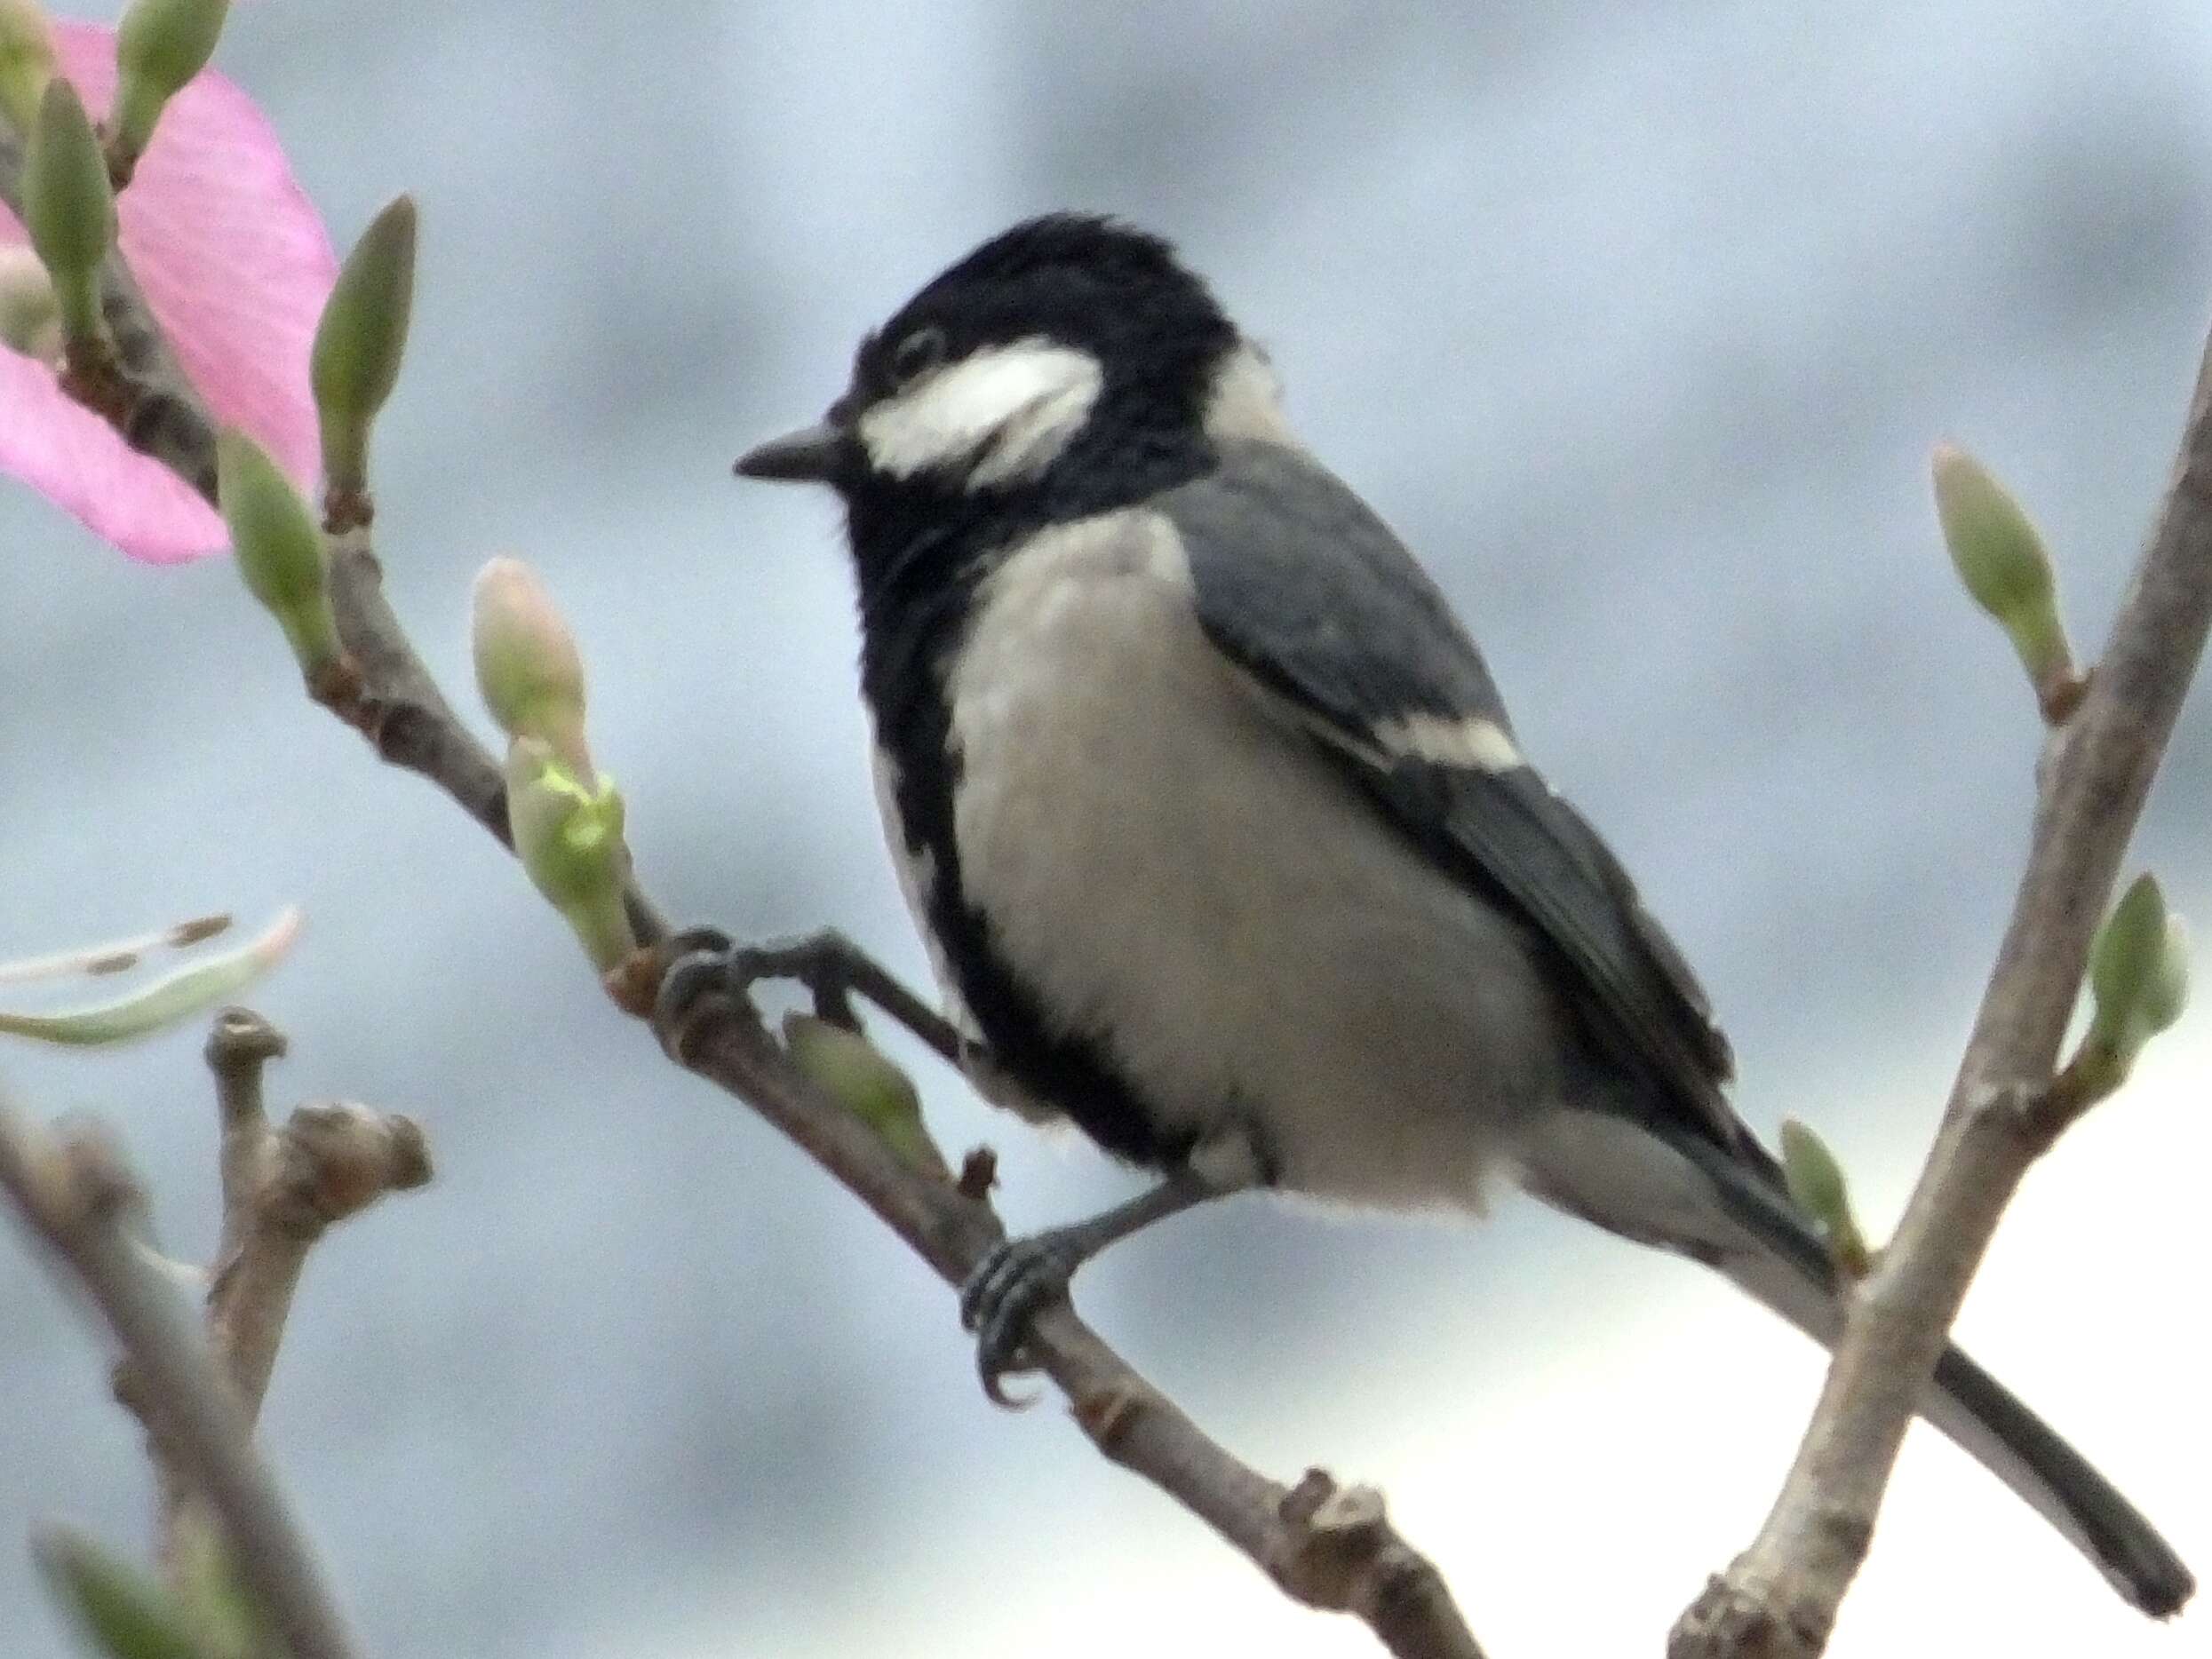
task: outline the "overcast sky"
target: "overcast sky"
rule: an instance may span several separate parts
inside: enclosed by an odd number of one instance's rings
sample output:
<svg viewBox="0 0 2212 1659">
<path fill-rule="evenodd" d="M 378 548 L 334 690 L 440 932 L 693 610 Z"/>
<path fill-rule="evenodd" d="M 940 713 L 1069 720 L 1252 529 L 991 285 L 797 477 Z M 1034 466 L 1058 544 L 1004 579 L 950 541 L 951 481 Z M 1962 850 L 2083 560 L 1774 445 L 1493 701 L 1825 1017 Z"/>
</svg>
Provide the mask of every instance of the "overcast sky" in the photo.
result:
<svg viewBox="0 0 2212 1659">
<path fill-rule="evenodd" d="M 2191 2 L 2066 4 L 1158 7 L 360 1 L 238 7 L 218 60 L 264 102 L 340 244 L 402 188 L 422 204 L 422 261 L 408 369 L 380 437 L 379 536 L 394 600 L 447 683 L 464 689 L 466 584 L 495 552 L 530 558 L 576 621 L 594 678 L 594 745 L 625 790 L 642 875 L 671 913 L 760 933 L 834 923 L 920 978 L 868 798 L 847 581 L 829 501 L 732 481 L 729 458 L 835 395 L 856 337 L 975 240 L 1046 207 L 1113 210 L 1174 235 L 1285 370 L 1296 423 L 1429 563 L 1484 643 L 1529 749 L 1612 840 L 1706 980 L 1738 1045 L 1748 1118 L 1809 1117 L 1842 1152 L 1877 1226 L 1893 1215 L 1937 1113 L 2017 877 L 2037 727 L 2001 639 L 1957 593 L 1932 525 L 1926 454 L 1955 437 L 2009 478 L 2048 531 L 2084 649 L 2100 637 L 2161 485 L 2212 304 L 2212 14 Z M 256 1003 L 292 1035 L 279 1097 L 351 1095 L 420 1116 L 441 1179 L 338 1232 L 313 1261 L 268 1403 L 267 1436 L 376 1655 L 490 1658 L 1373 1650 L 1357 1627 L 1293 1610 L 1188 1518 L 1095 1458 L 1054 1404 L 1010 1418 L 982 1401 L 950 1298 L 845 1195 L 605 1006 L 558 923 L 479 831 L 298 699 L 291 664 L 226 564 L 136 568 L 18 488 L 0 489 L 0 956 L 34 953 L 213 909 L 307 908 L 308 936 Z M 1434 1551 L 1497 1659 L 1640 1651 L 1751 1534 L 1786 1466 L 1820 1374 L 1813 1351 L 1724 1287 L 1516 1202 L 1485 1229 L 1329 1217 L 1247 1200 L 1158 1229 L 1084 1275 L 1084 1310 L 1234 1449 L 1285 1479 L 1313 1462 L 1387 1488 L 1408 1536 Z M 2202 1570 L 2212 1561 L 2202 1177 L 2212 1022 L 2192 1014 L 2134 1088 L 2031 1180 L 1961 1327 L 1980 1356 L 2108 1469 Z M 2151 1629 L 1993 1481 L 1918 1436 L 1835 1652 L 2200 1653 L 2206 1618 Z M 10 1536 L 58 1512 L 126 1542 L 147 1530 L 146 1472 L 88 1333 L 25 1253 L 0 1247 L 0 1653 L 68 1652 Z M 15 1097 L 109 1116 L 150 1176 L 165 1242 L 196 1258 L 213 1237 L 214 1131 L 194 1031 L 111 1057 L 0 1052 Z M 1101 1157 L 997 1116 L 917 1057 L 941 1139 L 996 1146 L 1015 1225 L 1070 1219 L 1131 1188 Z M 2212 914 L 2212 742 L 2192 705 L 2135 852 L 2198 918 Z"/>
</svg>

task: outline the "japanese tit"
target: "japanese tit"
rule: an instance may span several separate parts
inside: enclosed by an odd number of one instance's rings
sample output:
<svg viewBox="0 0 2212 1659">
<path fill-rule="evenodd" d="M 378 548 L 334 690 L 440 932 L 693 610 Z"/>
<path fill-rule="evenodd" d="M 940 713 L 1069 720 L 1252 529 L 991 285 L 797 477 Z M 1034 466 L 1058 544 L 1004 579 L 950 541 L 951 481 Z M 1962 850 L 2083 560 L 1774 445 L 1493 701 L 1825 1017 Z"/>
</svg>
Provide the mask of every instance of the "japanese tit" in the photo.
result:
<svg viewBox="0 0 2212 1659">
<path fill-rule="evenodd" d="M 1600 837 L 1528 763 L 1482 658 L 1437 589 L 1377 515 L 1302 446 L 1284 419 L 1272 368 L 1165 242 L 1110 220 L 1058 214 L 1015 226 L 939 274 L 858 347 L 850 385 L 821 424 L 760 446 L 736 463 L 746 477 L 827 483 L 844 501 L 863 630 L 862 676 L 887 837 L 953 1013 L 989 1058 L 977 1075 L 1010 1105 L 1070 1120 L 1110 1155 L 1160 1172 L 1157 1187 L 1102 1216 L 1003 1246 L 963 1293 L 987 1385 L 1015 1364 L 1027 1320 L 1089 1255 L 1146 1223 L 1218 1195 L 1261 1187 L 1363 1205 L 1478 1211 L 1500 1178 L 1611 1232 L 1701 1261 L 1824 1344 L 1841 1328 L 1835 1274 L 1818 1235 L 1787 1198 L 1777 1165 L 1724 1098 L 1731 1056 L 1697 981 Z M 2014 1396 L 1955 1347 L 1945 1353 L 1922 1411 L 2066 1535 L 2136 1607 L 2168 1615 L 2193 1590 L 2191 1573 L 2140 1512 Z"/>
</svg>

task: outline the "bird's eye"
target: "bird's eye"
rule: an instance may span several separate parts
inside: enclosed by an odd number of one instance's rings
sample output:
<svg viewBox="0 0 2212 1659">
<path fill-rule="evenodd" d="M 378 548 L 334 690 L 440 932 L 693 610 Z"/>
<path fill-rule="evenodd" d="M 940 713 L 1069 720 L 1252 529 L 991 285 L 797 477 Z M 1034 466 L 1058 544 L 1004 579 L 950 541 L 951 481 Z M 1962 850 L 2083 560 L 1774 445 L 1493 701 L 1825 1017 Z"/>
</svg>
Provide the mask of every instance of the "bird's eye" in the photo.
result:
<svg viewBox="0 0 2212 1659">
<path fill-rule="evenodd" d="M 894 389 L 902 388 L 943 361 L 947 343 L 943 331 L 934 325 L 926 325 L 909 333 L 894 347 L 887 361 L 887 371 Z"/>
</svg>

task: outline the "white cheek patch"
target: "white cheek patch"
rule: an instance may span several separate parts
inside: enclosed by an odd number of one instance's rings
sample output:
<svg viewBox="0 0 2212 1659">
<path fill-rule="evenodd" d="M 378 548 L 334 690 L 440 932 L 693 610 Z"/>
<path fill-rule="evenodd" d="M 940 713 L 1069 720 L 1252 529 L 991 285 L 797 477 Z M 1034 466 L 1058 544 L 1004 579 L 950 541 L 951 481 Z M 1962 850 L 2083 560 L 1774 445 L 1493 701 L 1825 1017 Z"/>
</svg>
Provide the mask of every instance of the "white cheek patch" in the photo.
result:
<svg viewBox="0 0 2212 1659">
<path fill-rule="evenodd" d="M 866 410 L 857 427 L 874 469 L 903 480 L 927 470 L 966 468 L 971 483 L 1002 484 L 1034 475 L 1055 459 L 1080 429 L 1102 388 L 1102 371 L 1096 359 L 1086 352 L 1035 337 L 983 350 L 929 374 L 901 393 Z"/>
<path fill-rule="evenodd" d="M 1526 763 L 1514 742 L 1496 722 L 1478 717 L 1455 717 L 1418 712 L 1377 726 L 1373 735 L 1378 745 L 1389 756 L 1497 774 L 1516 770 Z"/>
<path fill-rule="evenodd" d="M 1205 432 L 1217 442 L 1261 441 L 1295 448 L 1301 447 L 1283 414 L 1280 377 L 1260 347 L 1243 341 L 1223 360 L 1213 378 L 1203 417 Z"/>
</svg>

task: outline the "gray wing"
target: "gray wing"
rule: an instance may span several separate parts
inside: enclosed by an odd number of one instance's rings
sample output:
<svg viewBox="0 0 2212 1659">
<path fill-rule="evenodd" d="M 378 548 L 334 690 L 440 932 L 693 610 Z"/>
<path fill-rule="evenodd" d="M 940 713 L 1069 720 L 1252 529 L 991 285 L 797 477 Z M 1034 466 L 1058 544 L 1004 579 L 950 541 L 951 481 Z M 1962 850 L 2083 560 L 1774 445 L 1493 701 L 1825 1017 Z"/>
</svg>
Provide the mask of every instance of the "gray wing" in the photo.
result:
<svg viewBox="0 0 2212 1659">
<path fill-rule="evenodd" d="M 1444 868 L 1520 916 L 1556 954 L 1572 998 L 1602 1045 L 1712 1139 L 1735 1149 L 1747 1134 L 1720 1093 L 1731 1068 L 1731 1052 L 1686 962 L 1640 902 L 1630 880 L 1592 829 L 1517 757 L 1505 710 L 1478 653 L 1438 591 L 1388 528 L 1341 482 L 1302 454 L 1277 445 L 1229 447 L 1217 472 L 1169 493 L 1156 504 L 1174 521 L 1188 553 L 1201 625 L 1214 647 L 1293 713 L 1387 816 Z"/>
</svg>

